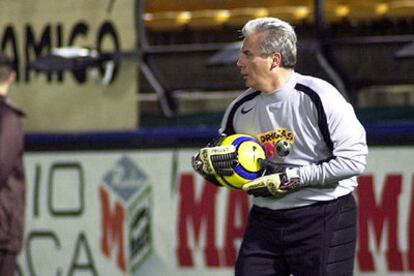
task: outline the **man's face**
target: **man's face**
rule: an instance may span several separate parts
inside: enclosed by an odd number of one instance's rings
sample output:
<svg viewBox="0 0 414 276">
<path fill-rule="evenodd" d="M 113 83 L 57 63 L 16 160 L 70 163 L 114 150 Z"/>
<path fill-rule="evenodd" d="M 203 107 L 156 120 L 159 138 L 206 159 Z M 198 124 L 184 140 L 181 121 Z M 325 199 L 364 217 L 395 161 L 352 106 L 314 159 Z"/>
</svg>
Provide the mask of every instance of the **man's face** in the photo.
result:
<svg viewBox="0 0 414 276">
<path fill-rule="evenodd" d="M 244 80 L 247 87 L 253 88 L 257 90 L 263 90 L 264 87 L 268 87 L 271 80 L 271 72 L 273 60 L 271 56 L 264 57 L 261 53 L 259 46 L 261 42 L 263 33 L 256 33 L 258 34 L 253 34 L 245 38 L 241 50 L 241 54 L 238 60 L 237 65 Z"/>
</svg>

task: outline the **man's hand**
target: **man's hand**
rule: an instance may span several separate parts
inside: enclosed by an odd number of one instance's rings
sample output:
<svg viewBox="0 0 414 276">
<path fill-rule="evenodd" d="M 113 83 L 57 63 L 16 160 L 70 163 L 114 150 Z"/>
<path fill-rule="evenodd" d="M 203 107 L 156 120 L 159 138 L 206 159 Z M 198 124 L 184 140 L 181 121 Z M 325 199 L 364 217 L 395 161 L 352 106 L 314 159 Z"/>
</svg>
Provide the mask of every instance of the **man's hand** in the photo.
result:
<svg viewBox="0 0 414 276">
<path fill-rule="evenodd" d="M 300 186 L 300 180 L 299 176 L 295 170 L 287 169 L 282 169 L 271 162 L 263 160 L 261 160 L 261 164 L 265 166 L 268 172 L 272 173 L 249 182 L 242 186 L 242 189 L 249 194 L 256 196 L 267 197 L 272 196 L 278 198 L 285 196 L 287 193 L 292 191 L 296 189 Z"/>
<path fill-rule="evenodd" d="M 201 149 L 199 153 L 192 157 L 192 165 L 194 169 L 198 172 L 203 175 L 233 175 L 233 168 L 238 165 L 237 155 L 236 150 L 234 146 L 230 145 L 231 146 L 222 146 L 206 147 Z"/>
</svg>

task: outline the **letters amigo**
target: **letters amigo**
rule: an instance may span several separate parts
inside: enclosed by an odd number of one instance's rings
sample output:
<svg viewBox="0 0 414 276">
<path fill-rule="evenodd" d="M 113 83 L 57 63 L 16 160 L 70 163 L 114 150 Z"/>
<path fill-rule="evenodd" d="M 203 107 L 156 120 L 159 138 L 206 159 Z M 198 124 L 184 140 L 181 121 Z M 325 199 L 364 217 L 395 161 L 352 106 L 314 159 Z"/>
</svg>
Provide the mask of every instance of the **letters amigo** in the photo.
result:
<svg viewBox="0 0 414 276">
<path fill-rule="evenodd" d="M 109 49 L 103 49 L 104 41 L 106 46 L 110 42 L 113 48 L 109 51 L 119 51 L 121 48 L 121 44 L 115 24 L 111 20 L 103 21 L 98 27 L 96 33 L 92 33 L 92 29 L 87 22 L 80 20 L 69 26 L 59 22 L 54 24 L 50 23 L 44 25 L 40 31 L 36 29 L 30 24 L 25 24 L 20 30 L 13 24 L 5 25 L 1 37 L 1 50 L 13 58 L 13 64 L 16 71 L 17 82 L 29 83 L 32 79 L 32 74 L 37 77 L 38 73 L 36 73 L 34 69 L 30 67 L 30 63 L 40 56 L 57 47 L 75 46 L 92 48 L 100 51 Z M 64 74 L 60 73 L 51 73 L 47 74 L 47 82 L 55 81 L 60 82 L 64 82 Z M 87 81 L 85 72 L 72 72 L 77 83 L 83 83 Z M 116 79 L 118 65 L 115 65 L 114 75 L 111 81 Z M 103 74 L 103 68 L 100 68 L 100 73 Z M 91 46 L 89 41 L 94 41 Z"/>
</svg>

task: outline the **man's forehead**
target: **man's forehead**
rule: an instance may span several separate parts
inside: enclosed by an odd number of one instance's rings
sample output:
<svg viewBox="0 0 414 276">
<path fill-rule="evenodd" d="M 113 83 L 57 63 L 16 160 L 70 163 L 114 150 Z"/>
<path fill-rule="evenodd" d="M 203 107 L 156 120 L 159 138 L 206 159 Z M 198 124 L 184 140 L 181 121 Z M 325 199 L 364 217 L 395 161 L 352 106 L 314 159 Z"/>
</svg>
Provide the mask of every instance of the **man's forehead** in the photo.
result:
<svg viewBox="0 0 414 276">
<path fill-rule="evenodd" d="M 242 52 L 243 51 L 248 50 L 252 51 L 250 50 L 258 49 L 260 40 L 262 38 L 258 35 L 260 34 L 253 34 L 249 36 L 245 38 L 244 37 L 241 47 Z"/>
</svg>

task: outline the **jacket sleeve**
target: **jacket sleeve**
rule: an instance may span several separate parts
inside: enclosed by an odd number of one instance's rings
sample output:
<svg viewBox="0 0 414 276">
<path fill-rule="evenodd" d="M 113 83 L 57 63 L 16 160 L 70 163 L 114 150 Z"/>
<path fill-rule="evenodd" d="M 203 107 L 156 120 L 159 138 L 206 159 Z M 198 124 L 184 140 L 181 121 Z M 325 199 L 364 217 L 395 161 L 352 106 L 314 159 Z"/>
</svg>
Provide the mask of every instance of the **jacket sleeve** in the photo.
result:
<svg viewBox="0 0 414 276">
<path fill-rule="evenodd" d="M 365 170 L 366 164 L 366 157 L 368 153 L 365 130 L 357 118 L 354 111 L 353 107 L 343 99 L 343 97 L 335 93 L 333 97 L 332 94 L 325 99 L 323 103 L 326 114 L 326 117 L 330 138 L 332 142 L 332 157 L 317 164 L 308 165 L 300 168 L 298 173 L 300 177 L 302 184 L 307 185 L 312 185 L 325 186 L 330 184 L 334 184 L 341 180 L 359 175 Z"/>
<path fill-rule="evenodd" d="M 21 127 L 20 116 L 10 109 L 3 103 L 0 103 L 0 187 L 5 184 L 7 179 L 12 171 L 15 165 L 20 159 L 21 155 L 23 151 L 23 139 Z"/>
</svg>

